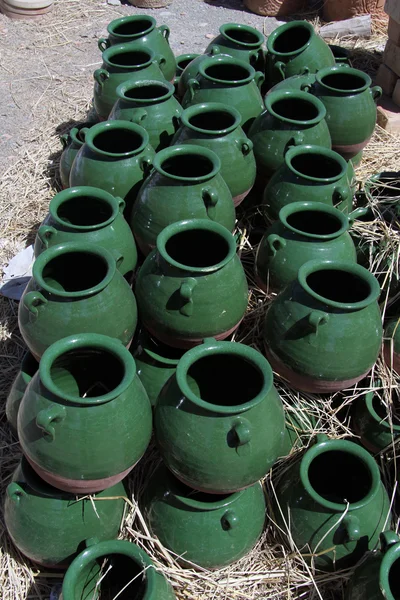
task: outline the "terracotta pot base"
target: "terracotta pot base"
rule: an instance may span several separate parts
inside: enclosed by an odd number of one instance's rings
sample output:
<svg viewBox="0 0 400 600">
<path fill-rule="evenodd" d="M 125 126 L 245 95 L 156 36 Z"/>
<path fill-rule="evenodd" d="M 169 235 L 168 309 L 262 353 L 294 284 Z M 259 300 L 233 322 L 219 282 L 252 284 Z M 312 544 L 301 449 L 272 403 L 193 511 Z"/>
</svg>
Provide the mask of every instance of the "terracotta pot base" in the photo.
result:
<svg viewBox="0 0 400 600">
<path fill-rule="evenodd" d="M 383 355 L 386 365 L 389 369 L 393 369 L 397 374 L 400 374 L 400 354 L 396 353 L 397 352 L 392 352 L 391 343 L 386 341 L 383 348 Z"/>
<path fill-rule="evenodd" d="M 233 196 L 233 201 L 235 208 L 240 205 L 250 192 L 252 189 L 252 187 L 245 191 L 245 192 L 234 197 Z"/>
<path fill-rule="evenodd" d="M 149 325 L 146 323 L 144 323 L 145 327 L 150 334 L 157 339 L 171 347 L 183 349 L 189 349 L 199 345 L 203 343 L 204 339 L 208 337 L 212 337 L 218 341 L 224 340 L 236 331 L 243 319 L 241 319 L 236 325 L 227 331 L 223 332 L 219 334 L 212 334 L 208 335 L 203 338 L 196 338 L 192 339 L 186 338 L 171 337 L 167 335 L 161 334 L 161 335 L 157 332 Z"/>
<path fill-rule="evenodd" d="M 343 157 L 347 161 L 355 157 L 362 151 L 369 142 L 371 138 L 369 138 L 363 142 L 358 144 L 348 145 L 332 145 L 332 149 Z"/>
<path fill-rule="evenodd" d="M 195 490 L 202 493 L 219 495 L 232 494 L 243 490 L 249 487 L 254 484 L 250 484 L 247 486 L 242 487 L 229 490 L 230 489 L 224 490 L 213 490 L 204 488 L 197 486 L 194 487 L 192 483 L 186 480 L 176 473 L 174 471 L 174 476 L 186 486 Z"/>
</svg>

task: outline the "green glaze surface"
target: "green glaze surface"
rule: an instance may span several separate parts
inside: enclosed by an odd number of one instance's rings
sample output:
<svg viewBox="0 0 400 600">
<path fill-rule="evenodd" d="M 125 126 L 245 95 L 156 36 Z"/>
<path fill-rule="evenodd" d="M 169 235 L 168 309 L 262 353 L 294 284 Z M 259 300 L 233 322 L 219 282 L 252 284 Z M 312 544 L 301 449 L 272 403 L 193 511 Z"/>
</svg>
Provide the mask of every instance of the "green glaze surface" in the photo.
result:
<svg viewBox="0 0 400 600">
<path fill-rule="evenodd" d="M 382 339 L 381 317 L 377 302 L 380 292 L 378 281 L 363 267 L 347 262 L 312 260 L 300 267 L 297 278 L 273 301 L 266 315 L 264 327 L 264 341 L 269 359 L 280 374 L 288 368 L 285 377 L 290 379 L 295 388 L 310 391 L 337 391 L 361 379 L 371 368 L 377 359 Z"/>
<path fill-rule="evenodd" d="M 203 103 L 187 108 L 181 116 L 181 126 L 173 138 L 172 144 L 193 144 L 205 147 L 215 152 L 221 161 L 221 174 L 229 188 L 236 205 L 242 201 L 254 184 L 256 175 L 256 164 L 251 142 L 244 133 L 240 125 L 241 115 L 236 109 L 219 103 Z"/>
<path fill-rule="evenodd" d="M 174 55 L 169 43 L 170 30 L 168 26 L 164 25 L 156 27 L 156 20 L 151 16 L 141 14 L 127 16 L 113 20 L 107 25 L 108 38 L 100 38 L 98 41 L 98 46 L 102 53 L 112 45 L 123 44 L 129 42 L 135 42 L 136 46 L 146 50 L 151 49 L 155 54 L 159 62 L 161 71 L 166 79 L 170 81 L 174 79 L 176 67 L 176 63 Z"/>
<path fill-rule="evenodd" d="M 316 568 L 324 570 L 338 570 L 352 566 L 369 550 L 377 548 L 381 531 L 390 527 L 390 502 L 382 482 L 377 464 L 367 451 L 352 442 L 341 440 L 330 440 L 325 436 L 319 436 L 319 441 L 304 454 L 305 455 L 285 472 L 276 487 L 277 502 L 280 508 L 276 507 L 275 517 L 279 526 L 286 532 L 289 522 L 291 538 L 298 549 L 308 555 L 305 560 L 310 561 L 309 552 L 314 553 L 313 562 Z"/>
<path fill-rule="evenodd" d="M 230 190 L 220 174 L 221 162 L 215 153 L 205 147 L 193 145 L 175 145 L 158 152 L 153 163 L 154 168 L 140 189 L 130 217 L 130 224 L 136 240 L 143 254 L 148 255 L 156 246 L 157 237 L 165 227 L 178 221 L 194 218 L 205 219 L 221 224 L 232 232 L 235 225 L 235 211 Z"/>
<path fill-rule="evenodd" d="M 146 48 L 136 42 L 121 44 L 110 47 L 102 53 L 103 64 L 101 68 L 94 71 L 94 98 L 93 102 L 95 110 L 101 120 L 106 120 L 118 98 L 116 92 L 117 87 L 128 80 L 132 82 L 140 80 L 148 79 L 165 81 L 165 77 L 160 69 L 162 59 L 153 52 L 150 48 Z"/>
<path fill-rule="evenodd" d="M 247 305 L 248 288 L 244 271 L 236 252 L 235 240 L 231 233 L 222 225 L 203 219 L 194 219 L 186 221 L 180 221 L 165 228 L 158 236 L 156 249 L 147 257 L 138 274 L 135 292 L 137 297 L 141 321 L 149 331 L 162 341 L 170 345 L 183 348 L 195 345 L 208 336 L 228 336 L 236 327 L 244 315 Z"/>
<path fill-rule="evenodd" d="M 286 152 L 290 146 L 298 146 L 308 144 L 331 148 L 331 139 L 325 119 L 326 111 L 323 104 L 316 98 L 305 92 L 300 92 L 289 90 L 272 92 L 266 96 L 265 101 L 266 110 L 258 116 L 251 127 L 248 135 L 254 145 L 254 153 L 260 178 L 267 180 L 269 176 L 284 164 Z"/>
<path fill-rule="evenodd" d="M 184 566 L 193 567 L 194 565 L 209 569 L 219 568 L 233 563 L 252 550 L 263 530 L 266 510 L 263 490 L 259 482 L 244 490 L 228 495 L 217 495 L 198 492 L 183 484 L 170 473 L 162 464 L 153 474 L 148 483 L 143 500 L 144 516 L 152 532 L 167 549 L 182 557 L 181 562 Z"/>
<path fill-rule="evenodd" d="M 34 252 L 36 257 L 48 248 L 61 243 L 82 241 L 94 244 L 109 250 L 116 260 L 118 270 L 124 275 L 135 270 L 137 262 L 137 251 L 133 236 L 128 224 L 122 214 L 125 207 L 125 201 L 97 188 L 86 186 L 80 186 L 65 190 L 52 198 L 49 207 L 49 213 L 39 228 L 35 241 Z"/>
<path fill-rule="evenodd" d="M 28 351 L 23 358 L 21 365 L 21 367 L 16 376 L 9 391 L 6 402 L 6 417 L 14 433 L 17 433 L 17 418 L 20 405 L 25 392 L 32 378 L 39 368 L 39 364 L 35 357 Z"/>
<path fill-rule="evenodd" d="M 69 187 L 69 177 L 73 162 L 80 149 L 84 143 L 80 136 L 80 131 L 83 129 L 89 129 L 94 123 L 85 122 L 74 127 L 67 133 L 63 134 L 60 138 L 64 149 L 60 158 L 60 177 L 62 186 L 64 189 Z"/>
<path fill-rule="evenodd" d="M 253 121 L 262 111 L 264 107 L 261 94 L 259 89 L 264 80 L 264 76 L 261 72 L 257 72 L 246 62 L 226 56 L 213 56 L 202 61 L 199 67 L 199 72 L 196 78 L 188 79 L 188 89 L 183 99 L 182 104 L 184 108 L 196 104 L 207 102 L 219 102 L 237 109 L 241 115 L 242 119 L 241 125 L 246 133 Z M 186 73 L 182 74 L 181 81 Z"/>
<path fill-rule="evenodd" d="M 325 205 L 319 202 L 294 202 L 281 209 L 278 220 L 267 229 L 258 248 L 256 259 L 256 276 L 261 289 L 278 292 L 296 278 L 299 268 L 305 263 L 312 259 L 329 260 L 342 260 L 356 263 L 356 249 L 348 231 L 350 223 L 348 217 L 344 215 L 334 208 Z"/>
<path fill-rule="evenodd" d="M 262 48 L 265 39 L 263 34 L 256 29 L 247 25 L 236 23 L 225 23 L 219 29 L 219 34 L 206 48 L 205 53 L 210 53 L 213 49 L 217 48 L 221 54 L 227 55 L 249 63 L 258 70 L 264 71 L 265 67 L 265 63 L 264 52 Z"/>
<path fill-rule="evenodd" d="M 347 66 L 351 67 L 350 51 L 347 48 L 336 45 L 329 44 L 329 47 L 334 56 L 336 64 L 340 66 Z"/>
<path fill-rule="evenodd" d="M 175 94 L 177 98 L 181 97 L 179 90 L 179 83 L 183 72 L 190 63 L 195 59 L 202 55 L 197 54 L 193 53 L 186 54 L 180 55 L 176 57 L 176 75 L 174 84 L 175 86 Z"/>
<path fill-rule="evenodd" d="M 12 482 L 8 485 L 5 498 L 4 515 L 5 522 L 9 535 L 19 550 L 30 559 L 47 567 L 64 567 L 77 555 L 83 542 L 87 539 L 96 536 L 100 541 L 117 538 L 123 518 L 126 492 L 122 482 L 93 496 L 93 502 L 89 497 L 77 498 L 75 494 L 71 494 L 58 490 L 40 479 L 24 457 L 13 475 Z"/>
<path fill-rule="evenodd" d="M 274 386 L 272 369 L 263 356 L 255 350 L 242 344 L 230 342 L 218 342 L 213 339 L 206 339 L 203 344 L 188 351 L 178 363 L 176 374 L 168 382 L 159 396 L 155 411 L 155 435 L 161 454 L 166 465 L 177 477 L 191 487 L 210 493 L 228 493 L 250 486 L 264 476 L 282 454 L 285 432 L 285 419 L 282 403 Z"/>
<path fill-rule="evenodd" d="M 33 275 L 26 288 L 20 302 L 18 315 L 20 331 L 29 349 L 36 357 L 40 357 L 49 346 L 58 340 L 69 335 L 88 332 L 99 333 L 119 339 L 125 345 L 129 344 L 133 336 L 137 322 L 136 300 L 128 283 L 117 269 L 115 259 L 108 250 L 89 244 L 69 242 L 48 249 L 38 256 L 33 265 Z"/>
<path fill-rule="evenodd" d="M 220 55 L 220 51 L 219 48 L 214 46 L 209 53 L 206 53 L 195 56 L 190 63 L 186 65 L 181 74 L 179 79 L 178 86 L 178 96 L 183 98 L 188 88 L 188 84 L 189 80 L 196 78 L 199 74 L 199 68 L 201 64 L 209 58 L 215 56 Z"/>
<path fill-rule="evenodd" d="M 93 482 L 93 491 L 111 486 L 104 481 L 134 466 L 144 453 L 150 440 L 152 428 L 152 418 L 150 402 L 137 374 L 133 357 L 119 341 L 106 336 L 88 333 L 64 338 L 48 348 L 42 357 L 38 373 L 34 376 L 21 404 L 18 416 L 18 435 L 24 454 L 40 468 L 50 474 L 63 479 L 59 484 L 60 489 L 68 489 L 69 482 L 86 483 Z M 71 491 L 75 491 L 71 483 Z"/>
<path fill-rule="evenodd" d="M 109 116 L 109 120 L 124 120 L 139 124 L 146 129 L 149 135 L 149 142 L 156 151 L 168 146 L 171 142 L 173 136 L 179 126 L 179 117 L 182 111 L 182 107 L 173 95 L 176 90 L 171 83 L 152 80 L 143 80 L 132 83 L 128 81 L 118 86 L 116 92 L 118 98 Z"/>
<path fill-rule="evenodd" d="M 94 543 L 90 545 L 76 557 L 66 572 L 62 588 L 62 600 L 98 600 L 105 598 L 127 597 L 137 600 L 176 600 L 172 588 L 162 574 L 157 571 L 148 555 L 134 543 L 122 540 Z M 125 588 L 125 594 L 119 594 Z M 100 570 L 103 563 L 105 570 Z M 109 575 L 104 574 L 109 568 Z"/>
<path fill-rule="evenodd" d="M 155 155 L 154 149 L 149 145 L 149 135 L 144 128 L 136 124 L 125 121 L 116 120 L 98 124 L 85 134 L 85 143 L 77 155 L 70 173 L 70 183 L 71 187 L 84 185 L 96 187 L 104 190 L 115 196 L 121 197 L 126 202 L 125 215 L 129 215 L 132 205 L 147 174 L 151 163 Z"/>
<path fill-rule="evenodd" d="M 352 187 L 354 170 L 351 163 L 347 163 L 340 155 L 327 148 L 314 145 L 302 145 L 290 148 L 285 154 L 283 163 L 272 176 L 264 191 L 262 205 L 264 212 L 271 218 L 276 219 L 283 207 L 298 201 L 311 201 L 323 203 L 329 206 L 334 206 L 343 213 L 351 214 L 353 192 Z"/>
</svg>

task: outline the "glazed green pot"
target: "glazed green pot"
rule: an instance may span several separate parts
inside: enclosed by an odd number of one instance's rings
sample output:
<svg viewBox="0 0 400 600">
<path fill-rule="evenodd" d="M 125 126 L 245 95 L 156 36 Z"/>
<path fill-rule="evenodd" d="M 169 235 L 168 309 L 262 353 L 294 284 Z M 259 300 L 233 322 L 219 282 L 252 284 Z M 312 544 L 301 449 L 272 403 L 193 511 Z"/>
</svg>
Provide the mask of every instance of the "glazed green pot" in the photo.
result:
<svg viewBox="0 0 400 600">
<path fill-rule="evenodd" d="M 203 146 L 215 152 L 221 160 L 221 174 L 228 186 L 233 198 L 234 205 L 238 206 L 248 194 L 254 184 L 256 175 L 256 166 L 252 143 L 244 133 L 240 125 L 241 115 L 235 108 L 219 103 L 205 103 L 188 107 L 181 116 L 181 126 L 173 138 L 172 144 L 193 144 Z"/>
<path fill-rule="evenodd" d="M 284 162 L 272 176 L 264 191 L 262 202 L 262 210 L 272 219 L 278 218 L 279 212 L 282 208 L 289 205 L 295 201 L 313 201 L 323 203 L 329 206 L 334 206 L 343 213 L 351 214 L 353 193 L 352 186 L 352 175 L 349 171 L 349 164 L 340 155 L 327 148 L 315 145 L 301 145 L 289 148 L 284 156 Z"/>
<path fill-rule="evenodd" d="M 121 197 L 126 202 L 125 215 L 129 215 L 141 185 L 146 177 L 155 154 L 154 150 L 149 144 L 149 135 L 144 128 L 136 124 L 125 121 L 116 120 L 98 124 L 90 129 L 85 135 L 85 143 L 77 155 L 70 173 L 70 183 L 71 187 L 84 185 L 96 187 L 104 190 L 115 196 Z"/>
<path fill-rule="evenodd" d="M 394 371 L 398 374 L 400 374 L 400 319 L 396 318 L 390 320 L 387 324 L 385 328 L 384 338 L 383 355 L 386 364 L 389 369 Z"/>
<path fill-rule="evenodd" d="M 221 54 L 227 55 L 249 63 L 258 70 L 264 71 L 265 67 L 265 63 L 264 52 L 262 48 L 265 39 L 263 34 L 256 29 L 247 25 L 235 23 L 228 23 L 222 25 L 219 29 L 219 34 L 206 48 L 205 53 L 211 52 L 216 46 Z"/>
<path fill-rule="evenodd" d="M 78 555 L 67 570 L 63 583 L 61 600 L 92 600 L 124 598 L 129 598 L 137 600 L 174 600 L 175 596 L 172 588 L 162 574 L 156 569 L 149 556 L 134 543 L 122 540 L 98 542 L 90 540 L 86 549 Z"/>
<path fill-rule="evenodd" d="M 108 38 L 99 38 L 98 45 L 99 49 L 103 52 L 112 45 L 134 42 L 138 48 L 142 48 L 146 50 L 151 49 L 160 60 L 160 68 L 165 78 L 170 82 L 174 79 L 176 68 L 176 63 L 174 55 L 169 43 L 170 30 L 168 26 L 164 25 L 156 27 L 156 21 L 152 16 L 143 15 L 131 15 L 116 19 L 110 22 L 107 27 L 108 34 Z"/>
<path fill-rule="evenodd" d="M 347 48 L 336 45 L 329 44 L 329 47 L 335 59 L 336 65 L 341 66 L 347 66 L 351 67 L 352 66 L 350 58 L 350 52 Z"/>
<path fill-rule="evenodd" d="M 319 202 L 293 202 L 280 210 L 278 221 L 268 228 L 263 237 L 257 251 L 255 269 L 256 277 L 259 287 L 268 293 L 273 291 L 278 292 L 291 282 L 296 279 L 300 266 L 313 259 L 346 261 L 357 263 L 356 250 L 348 230 L 351 224 L 348 217 L 336 209 Z"/>
<path fill-rule="evenodd" d="M 152 431 L 152 419 L 151 406 L 146 392 L 137 374 L 133 357 L 120 341 L 106 336 L 89 333 L 63 338 L 46 350 L 42 357 L 38 373 L 34 376 L 21 404 L 18 416 L 18 434 L 23 452 L 39 476 L 51 485 L 65 491 L 86 494 L 105 489 L 119 482 L 128 474 L 144 453 L 149 443 Z"/>
<path fill-rule="evenodd" d="M 84 145 L 84 140 L 79 136 L 82 129 L 88 130 L 89 128 L 96 123 L 85 122 L 74 127 L 67 133 L 60 136 L 60 139 L 64 148 L 60 158 L 60 177 L 62 186 L 64 189 L 69 187 L 69 177 L 73 162 L 80 149 Z"/>
<path fill-rule="evenodd" d="M 38 256 L 33 265 L 33 274 L 20 301 L 18 317 L 20 332 L 32 354 L 38 359 L 50 345 L 66 336 L 87 332 L 100 333 L 118 339 L 125 345 L 129 345 L 137 325 L 137 311 L 135 297 L 129 285 L 117 268 L 115 259 L 108 250 L 92 244 L 70 242 L 51 247 Z"/>
<path fill-rule="evenodd" d="M 267 40 L 267 57 L 268 65 L 267 69 L 271 86 L 280 81 L 295 75 L 306 73 L 315 73 L 320 69 L 335 65 L 335 58 L 330 48 L 321 37 L 317 35 L 311 23 L 304 21 L 293 21 L 280 26 L 271 33 Z"/>
<path fill-rule="evenodd" d="M 235 210 L 229 189 L 221 175 L 221 161 L 215 153 L 205 147 L 194 145 L 175 145 L 158 152 L 153 163 L 154 168 L 140 189 L 130 217 L 130 224 L 137 243 L 145 256 L 155 248 L 158 235 L 167 226 L 178 221 L 195 218 L 206 219 L 224 226 L 231 232 L 235 226 Z"/>
<path fill-rule="evenodd" d="M 247 489 L 230 494 L 215 495 L 196 491 L 177 480 L 163 464 L 153 474 L 144 493 L 143 504 L 144 516 L 153 535 L 157 537 L 163 546 L 181 558 L 182 565 L 188 567 L 197 566 L 208 569 L 220 568 L 236 561 L 252 550 L 262 533 L 264 526 L 266 509 L 263 489 L 259 482 Z"/>
<path fill-rule="evenodd" d="M 199 74 L 199 68 L 201 64 L 209 58 L 215 56 L 220 55 L 220 50 L 218 46 L 215 46 L 211 48 L 210 52 L 194 56 L 192 60 L 187 63 L 179 77 L 178 88 L 178 97 L 183 98 L 188 88 L 188 84 L 189 80 L 196 78 Z M 189 54 L 184 56 L 190 56 Z"/>
<path fill-rule="evenodd" d="M 7 530 L 13 542 L 20 552 L 36 563 L 52 568 L 62 568 L 67 566 L 80 550 L 81 544 L 87 539 L 95 536 L 100 540 L 107 540 L 117 538 L 124 514 L 126 492 L 122 481 L 111 488 L 94 495 L 92 499 L 88 497 L 78 498 L 73 494 L 66 493 L 49 485 L 39 477 L 24 457 L 13 475 L 11 483 L 7 486 L 4 509 L 4 518 Z"/>
<path fill-rule="evenodd" d="M 122 214 L 126 203 L 120 198 L 116 198 L 109 193 L 94 187 L 80 186 L 68 189 L 54 196 L 49 205 L 49 213 L 39 228 L 35 241 L 34 252 L 36 257 L 48 248 L 61 243 L 82 241 L 94 244 L 109 250 L 116 260 L 118 270 L 124 275 L 133 272 L 137 263 L 137 251 L 133 236 L 128 224 Z"/>
<path fill-rule="evenodd" d="M 226 56 L 214 56 L 202 61 L 199 67 L 199 73 L 196 79 L 188 79 L 188 89 L 183 99 L 182 106 L 186 108 L 191 105 L 207 102 L 219 102 L 237 109 L 241 115 L 242 119 L 241 125 L 244 131 L 247 132 L 255 118 L 261 113 L 264 107 L 261 94 L 259 89 L 264 80 L 264 76 L 261 72 L 257 72 L 246 62 Z"/>
<path fill-rule="evenodd" d="M 148 331 L 159 340 L 174 347 L 189 348 L 202 342 L 205 337 L 213 336 L 223 340 L 236 330 L 246 311 L 248 298 L 248 288 L 244 271 L 236 251 L 236 244 L 233 235 L 223 226 L 210 220 L 200 219 L 192 219 L 171 224 L 160 233 L 157 239 L 156 249 L 147 257 L 138 274 L 135 289 L 141 320 Z"/>
<path fill-rule="evenodd" d="M 174 96 L 175 88 L 171 83 L 152 80 L 144 80 L 131 83 L 128 81 L 118 86 L 116 91 L 118 98 L 109 116 L 109 120 L 124 120 L 139 124 L 146 129 L 149 135 L 149 142 L 155 150 L 159 150 L 169 145 L 179 126 L 179 117 L 182 111 L 182 107 Z"/>
<path fill-rule="evenodd" d="M 400 540 L 398 535 L 393 531 L 386 531 L 381 534 L 380 541 L 380 550 L 372 554 L 356 568 L 351 578 L 346 591 L 345 600 L 382 600 L 396 600 L 399 596 L 399 582 L 398 575 L 400 552 Z"/>
<path fill-rule="evenodd" d="M 266 182 L 273 173 L 285 163 L 285 154 L 289 147 L 310 144 L 331 148 L 331 139 L 325 119 L 326 111 L 324 105 L 316 98 L 307 93 L 288 90 L 272 92 L 266 96 L 265 101 L 266 110 L 255 120 L 251 127 L 248 135 L 254 145 L 254 152 L 260 179 Z"/>
<path fill-rule="evenodd" d="M 386 491 L 381 481 L 378 467 L 372 456 L 364 449 L 358 445 L 349 441 L 335 439 L 331 441 L 325 434 L 317 437 L 317 443 L 313 446 L 294 464 L 284 473 L 276 487 L 275 520 L 286 534 L 289 526 L 291 543 L 305 555 L 306 560 L 310 562 L 310 553 L 315 567 L 324 570 L 342 569 L 354 565 L 367 551 L 377 547 L 382 529 L 390 527 L 390 502 Z"/>
<path fill-rule="evenodd" d="M 297 277 L 272 303 L 266 315 L 263 334 L 267 357 L 275 371 L 288 380 L 294 389 L 318 393 L 336 392 L 351 386 L 364 377 L 370 371 L 378 356 L 382 339 L 381 316 L 377 302 L 380 292 L 380 287 L 375 277 L 360 265 L 339 261 L 312 260 L 301 266 Z"/>
<path fill-rule="evenodd" d="M 17 432 L 17 418 L 20 405 L 25 392 L 32 378 L 39 368 L 39 364 L 35 357 L 28 351 L 23 357 L 20 369 L 15 378 L 9 391 L 6 402 L 6 416 L 11 428 L 16 435 Z"/>
<path fill-rule="evenodd" d="M 93 102 L 95 111 L 101 120 L 106 120 L 118 98 L 116 92 L 117 87 L 128 80 L 132 82 L 146 79 L 166 81 L 161 69 L 164 59 L 154 53 L 150 48 L 146 48 L 136 42 L 132 42 L 113 46 L 104 51 L 102 55 L 103 63 L 101 68 L 94 71 L 94 97 Z"/>
<path fill-rule="evenodd" d="M 179 361 L 175 375 L 170 379 L 161 392 L 155 410 L 155 435 L 163 460 L 171 472 L 188 486 L 209 493 L 230 493 L 252 485 L 266 474 L 282 453 L 285 431 L 285 421 L 282 403 L 274 386 L 272 369 L 264 357 L 253 348 L 235 342 L 218 342 L 214 339 L 205 339 L 201 345 L 188 351 Z"/>
<path fill-rule="evenodd" d="M 183 72 L 190 63 L 195 59 L 202 55 L 197 54 L 193 53 L 186 54 L 180 55 L 176 57 L 176 75 L 174 83 L 175 87 L 175 94 L 177 98 L 181 97 L 179 90 L 179 83 Z"/>
</svg>

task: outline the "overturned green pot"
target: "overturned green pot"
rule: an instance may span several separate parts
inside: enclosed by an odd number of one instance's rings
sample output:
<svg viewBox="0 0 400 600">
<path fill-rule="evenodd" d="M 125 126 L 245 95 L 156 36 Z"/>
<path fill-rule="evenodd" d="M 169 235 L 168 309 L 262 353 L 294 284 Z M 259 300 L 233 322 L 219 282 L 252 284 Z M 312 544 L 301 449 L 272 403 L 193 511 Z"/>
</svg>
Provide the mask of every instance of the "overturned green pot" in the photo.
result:
<svg viewBox="0 0 400 600">
<path fill-rule="evenodd" d="M 32 378 L 39 368 L 39 364 L 36 358 L 28 351 L 24 356 L 21 365 L 21 367 L 16 376 L 9 391 L 6 402 L 6 417 L 14 433 L 17 434 L 17 420 L 19 408 L 20 405 L 25 392 Z"/>
</svg>

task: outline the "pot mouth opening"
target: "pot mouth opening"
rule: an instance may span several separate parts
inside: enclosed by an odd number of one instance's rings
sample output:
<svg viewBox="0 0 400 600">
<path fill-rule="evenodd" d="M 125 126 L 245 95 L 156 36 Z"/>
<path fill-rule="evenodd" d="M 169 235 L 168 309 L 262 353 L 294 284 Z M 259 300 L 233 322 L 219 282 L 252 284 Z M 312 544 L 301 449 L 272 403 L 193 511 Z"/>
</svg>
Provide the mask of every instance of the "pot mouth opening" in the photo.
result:
<svg viewBox="0 0 400 600">
<path fill-rule="evenodd" d="M 280 219 L 284 225 L 294 232 L 314 239 L 329 240 L 334 239 L 344 233 L 348 228 L 348 221 L 346 217 L 327 206 L 325 211 L 325 206 L 318 207 L 318 203 L 305 203 L 299 206 L 289 205 L 287 210 L 282 209 L 282 214 L 280 214 Z"/>
<path fill-rule="evenodd" d="M 89 188 L 83 188 L 76 193 L 72 187 L 64 197 L 59 198 L 63 193 L 55 196 L 50 205 L 50 210 L 52 217 L 60 224 L 65 227 L 79 231 L 95 230 L 99 228 L 107 225 L 113 221 L 119 212 L 118 206 L 105 197 L 100 197 L 97 189 L 92 195 Z"/>
<path fill-rule="evenodd" d="M 353 92 L 355 93 L 364 91 L 370 84 L 370 78 L 361 72 L 347 67 L 343 68 L 337 67 L 335 72 L 335 67 L 330 70 L 318 73 L 316 77 L 318 82 L 323 86 L 333 91 L 350 93 L 348 92 Z"/>
<path fill-rule="evenodd" d="M 147 143 L 144 134 L 143 128 L 121 121 L 111 121 L 107 125 L 99 124 L 101 126 L 94 131 L 89 131 L 86 137 L 87 143 L 93 147 L 95 151 L 99 152 L 108 156 L 121 157 L 137 154 L 143 150 Z"/>
<path fill-rule="evenodd" d="M 291 123 L 309 125 L 316 124 L 325 117 L 315 98 L 307 97 L 304 92 L 293 93 L 288 91 L 284 95 L 280 95 L 274 97 L 271 93 L 266 99 L 266 105 L 268 110 L 277 118 L 283 121 Z"/>
<path fill-rule="evenodd" d="M 22 375 L 25 380 L 27 379 L 30 380 L 36 373 L 39 367 L 39 363 L 35 357 L 28 351 L 23 357 L 20 370 Z"/>
<path fill-rule="evenodd" d="M 325 152 L 309 149 L 302 151 L 296 147 L 297 152 L 294 152 L 287 157 L 287 163 L 292 172 L 308 180 L 326 182 L 328 183 L 338 181 L 346 173 L 347 165 L 331 154 L 332 151 Z"/>
<path fill-rule="evenodd" d="M 217 494 L 201 492 L 193 489 L 174 477 L 172 486 L 174 494 L 182 503 L 193 508 L 205 510 L 204 511 L 222 508 L 230 504 L 243 493 L 241 491 L 227 494 Z"/>
<path fill-rule="evenodd" d="M 75 126 L 70 130 L 69 135 L 71 139 L 75 144 L 79 146 L 83 146 L 85 140 L 81 138 L 80 135 L 81 130 L 85 128 L 89 129 L 96 123 L 90 122 L 85 122 L 79 124 Z"/>
<path fill-rule="evenodd" d="M 121 47 L 108 57 L 108 63 L 113 66 L 125 68 L 138 69 L 146 67 L 150 65 L 155 54 L 144 49 L 138 50 L 128 50 L 125 48 Z M 113 47 L 109 48 L 113 50 Z"/>
<path fill-rule="evenodd" d="M 171 149 L 167 149 L 158 153 L 155 158 L 154 165 L 157 171 L 166 177 L 189 183 L 198 183 L 209 180 L 219 172 L 220 168 L 220 162 L 217 156 L 210 150 L 193 145 L 188 146 L 176 146 Z"/>
<path fill-rule="evenodd" d="M 250 82 L 253 78 L 253 69 L 249 66 L 248 68 L 245 63 L 239 64 L 232 62 L 232 59 L 220 59 L 215 62 L 211 58 L 209 63 L 200 65 L 199 69 L 202 75 L 212 81 L 228 85 L 232 84 L 235 85 L 241 85 Z"/>
<path fill-rule="evenodd" d="M 241 46 L 249 48 L 258 48 L 264 42 L 264 36 L 254 28 L 239 24 L 231 23 L 220 26 L 220 31 L 223 36 L 233 42 Z"/>
<path fill-rule="evenodd" d="M 191 129 L 201 133 L 214 135 L 228 133 L 235 130 L 241 124 L 241 117 L 239 113 L 221 104 L 220 106 L 210 103 L 209 105 L 205 104 L 187 109 L 186 114 L 182 114 L 182 122 Z"/>
<path fill-rule="evenodd" d="M 381 564 L 380 573 L 381 590 L 384 594 L 384 597 L 388 600 L 396 600 L 400 599 L 400 544 L 398 543 L 389 547 L 384 556 Z"/>
<path fill-rule="evenodd" d="M 109 33 L 119 36 L 129 38 L 133 38 L 140 37 L 151 32 L 155 26 L 155 21 L 153 17 L 148 17 L 142 15 L 136 16 L 124 17 L 111 22 L 108 27 Z"/>
<path fill-rule="evenodd" d="M 267 46 L 269 46 L 269 50 L 276 55 L 289 56 L 303 51 L 309 45 L 313 30 L 312 26 L 307 23 L 297 21 L 287 25 L 284 25 L 281 31 L 278 30 L 268 38 Z"/>
<path fill-rule="evenodd" d="M 174 91 L 174 87 L 169 82 L 145 81 L 139 82 L 129 85 L 123 85 L 122 97 L 129 100 L 134 100 L 139 102 L 152 101 L 161 101 L 170 98 Z"/>
<path fill-rule="evenodd" d="M 177 68 L 176 66 L 178 76 L 182 74 L 185 69 L 193 60 L 199 56 L 201 55 L 197 54 L 192 53 L 194 54 L 187 54 L 179 56 L 176 58 L 176 62 Z"/>
<path fill-rule="evenodd" d="M 365 188 L 369 195 L 380 200 L 385 200 L 391 202 L 398 200 L 400 200 L 400 175 L 396 172 L 383 172 L 368 179 L 365 183 Z"/>
<path fill-rule="evenodd" d="M 394 401 L 392 410 L 390 411 L 378 393 L 373 393 L 372 391 L 370 402 L 367 397 L 367 403 L 369 406 L 371 414 L 380 425 L 386 429 L 391 430 L 393 427 L 393 431 L 400 432 L 400 417 L 397 399 L 397 405 Z M 390 415 L 392 421 L 390 421 Z"/>
</svg>

